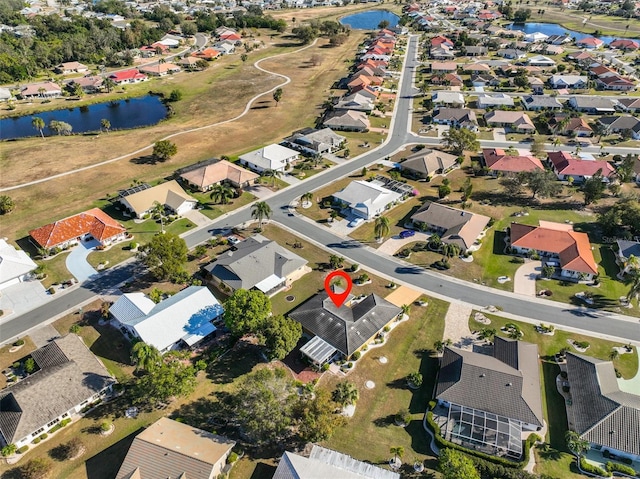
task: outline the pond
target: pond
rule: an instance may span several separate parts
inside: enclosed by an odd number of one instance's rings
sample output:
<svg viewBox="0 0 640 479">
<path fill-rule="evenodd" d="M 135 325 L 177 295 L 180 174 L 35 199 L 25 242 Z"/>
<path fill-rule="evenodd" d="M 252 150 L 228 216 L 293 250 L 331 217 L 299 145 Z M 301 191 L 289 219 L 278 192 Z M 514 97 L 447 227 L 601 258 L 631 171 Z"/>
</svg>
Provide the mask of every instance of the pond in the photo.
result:
<svg viewBox="0 0 640 479">
<path fill-rule="evenodd" d="M 377 29 L 381 21 L 385 20 L 389 22 L 389 26 L 393 27 L 397 25 L 400 19 L 400 17 L 386 10 L 374 10 L 347 16 L 340 19 L 340 22 L 345 25 L 349 25 L 352 29 L 373 30 Z"/>
<path fill-rule="evenodd" d="M 578 40 L 589 37 L 594 37 L 594 35 L 590 34 L 581 33 L 566 29 L 560 25 L 548 23 L 537 23 L 518 24 L 510 24 L 508 29 L 522 31 L 528 34 L 538 32 L 542 33 L 548 36 L 553 35 L 559 35 L 568 34 Z M 598 36 L 598 38 L 608 44 L 617 39 L 622 37 Z M 639 39 L 632 39 L 639 42 Z"/>
<path fill-rule="evenodd" d="M 52 120 L 62 121 L 70 124 L 73 128 L 73 133 L 82 133 L 101 130 L 101 119 L 108 119 L 112 129 L 127 129 L 145 126 L 154 125 L 167 116 L 167 109 L 158 96 L 151 95 L 146 96 L 77 107 L 68 108 L 15 117 L 0 120 L 0 140 L 7 140 L 35 136 L 40 133 L 32 126 L 32 118 L 38 117 L 44 120 L 46 126 L 43 132 L 46 137 L 57 134 L 47 127 Z"/>
</svg>

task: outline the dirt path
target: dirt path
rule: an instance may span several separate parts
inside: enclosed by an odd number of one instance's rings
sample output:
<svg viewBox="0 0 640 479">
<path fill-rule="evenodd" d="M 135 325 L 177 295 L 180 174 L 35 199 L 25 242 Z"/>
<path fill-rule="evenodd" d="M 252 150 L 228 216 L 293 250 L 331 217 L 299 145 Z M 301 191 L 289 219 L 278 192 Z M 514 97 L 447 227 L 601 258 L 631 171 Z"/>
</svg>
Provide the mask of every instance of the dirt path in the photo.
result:
<svg viewBox="0 0 640 479">
<path fill-rule="evenodd" d="M 294 51 L 282 53 L 261 59 L 254 63 L 254 67 L 263 72 L 283 79 L 283 82 L 267 90 L 256 95 L 249 100 L 240 114 L 230 119 L 174 133 L 161 138 L 161 140 L 168 140 L 183 135 L 200 131 L 234 122 L 245 116 L 251 109 L 254 102 L 264 95 L 274 92 L 277 88 L 281 88 L 291 82 L 291 78 L 283 74 L 271 71 L 261 67 L 260 63 L 282 56 L 298 53 L 314 46 L 319 39 L 315 39 L 312 43 Z M 153 147 L 154 142 L 129 153 L 97 163 L 72 170 L 60 173 L 10 187 L 0 188 L 0 192 L 9 191 L 46 182 L 55 179 L 60 178 L 116 162 L 142 153 Z"/>
</svg>

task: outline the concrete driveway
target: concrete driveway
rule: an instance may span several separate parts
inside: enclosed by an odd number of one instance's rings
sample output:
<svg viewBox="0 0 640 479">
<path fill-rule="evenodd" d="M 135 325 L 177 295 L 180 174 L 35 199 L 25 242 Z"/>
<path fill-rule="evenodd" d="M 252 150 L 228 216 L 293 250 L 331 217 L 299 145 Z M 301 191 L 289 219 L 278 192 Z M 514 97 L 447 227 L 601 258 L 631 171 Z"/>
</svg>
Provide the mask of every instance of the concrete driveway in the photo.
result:
<svg viewBox="0 0 640 479">
<path fill-rule="evenodd" d="M 397 235 L 392 237 L 388 239 L 378 248 L 378 252 L 380 252 L 391 255 L 395 254 L 400 249 L 407 244 L 420 241 L 425 242 L 427 241 L 430 235 L 423 232 L 416 231 L 414 236 L 407 238 L 401 238 Z"/>
<path fill-rule="evenodd" d="M 504 128 L 494 128 L 493 131 L 493 135 L 494 141 L 506 141 L 506 133 Z"/>
<path fill-rule="evenodd" d="M 5 288 L 0 295 L 0 308 L 4 313 L 0 322 L 11 315 L 19 315 L 31 310 L 49 301 L 52 298 L 47 293 L 45 289 L 39 281 L 35 280 L 28 280 Z"/>
<path fill-rule="evenodd" d="M 100 244 L 97 240 L 92 240 L 90 241 L 81 241 L 80 244 L 73 248 L 66 258 L 66 266 L 69 271 L 81 284 L 92 276 L 99 273 L 88 263 L 87 258 L 90 253 Z"/>
<path fill-rule="evenodd" d="M 520 294 L 536 297 L 536 278 L 541 274 L 542 266 L 541 261 L 528 261 L 517 269 L 514 279 L 514 292 Z"/>
</svg>

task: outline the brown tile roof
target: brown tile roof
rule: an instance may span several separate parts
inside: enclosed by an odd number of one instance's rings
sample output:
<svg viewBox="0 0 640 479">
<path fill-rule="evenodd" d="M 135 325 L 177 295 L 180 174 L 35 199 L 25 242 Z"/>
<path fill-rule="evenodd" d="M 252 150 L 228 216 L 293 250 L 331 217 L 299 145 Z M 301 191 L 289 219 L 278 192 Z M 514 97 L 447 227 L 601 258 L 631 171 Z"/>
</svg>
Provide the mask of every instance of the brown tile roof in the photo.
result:
<svg viewBox="0 0 640 479">
<path fill-rule="evenodd" d="M 89 233 L 98 241 L 103 242 L 126 231 L 124 227 L 118 223 L 97 207 L 77 215 L 63 219 L 30 231 L 29 234 L 38 244 L 44 248 L 52 248 L 60 244 L 84 235 Z"/>
<path fill-rule="evenodd" d="M 561 267 L 568 270 L 592 274 L 598 274 L 597 264 L 594 259 L 588 237 L 586 233 L 575 232 L 570 225 L 541 221 L 540 226 L 523 225 L 516 223 L 511 223 L 511 246 L 558 254 Z"/>
<path fill-rule="evenodd" d="M 227 180 L 237 185 L 241 185 L 254 180 L 259 177 L 259 175 L 243 168 L 226 160 L 222 160 L 215 163 L 198 168 L 184 173 L 179 176 L 190 183 L 196 185 L 201 189 L 204 190 L 215 184 L 219 183 L 222 181 Z"/>
<path fill-rule="evenodd" d="M 483 149 L 483 155 L 486 166 L 491 170 L 496 171 L 501 171 L 515 173 L 525 171 L 532 171 L 536 169 L 545 169 L 539 159 L 533 156 L 511 156 L 506 154 L 504 150 L 500 149 Z"/>
<path fill-rule="evenodd" d="M 559 174 L 583 176 L 592 176 L 600 169 L 603 177 L 608 177 L 616 173 L 614 168 L 608 161 L 584 160 L 574 157 L 568 152 L 557 151 L 548 153 L 548 157 L 550 161 Z"/>
</svg>

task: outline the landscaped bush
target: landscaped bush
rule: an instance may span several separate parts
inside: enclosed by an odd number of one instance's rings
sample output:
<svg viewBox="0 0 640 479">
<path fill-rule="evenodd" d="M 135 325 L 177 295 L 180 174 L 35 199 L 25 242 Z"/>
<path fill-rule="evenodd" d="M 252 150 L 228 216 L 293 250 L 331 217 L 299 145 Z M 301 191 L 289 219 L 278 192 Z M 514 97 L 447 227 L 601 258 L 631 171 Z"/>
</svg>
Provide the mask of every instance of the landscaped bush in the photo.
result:
<svg viewBox="0 0 640 479">
<path fill-rule="evenodd" d="M 323 372 L 329 370 L 330 366 L 329 363 L 326 363 L 322 365 L 321 369 Z"/>
<path fill-rule="evenodd" d="M 19 369 L 21 367 L 21 363 L 18 361 L 17 361 L 13 363 L 12 366 L 15 369 Z"/>
<path fill-rule="evenodd" d="M 636 474 L 635 470 L 631 467 L 627 466 L 623 464 L 616 463 L 609 461 L 606 465 L 607 471 L 612 472 L 616 471 L 631 476 L 635 476 Z"/>
<path fill-rule="evenodd" d="M 24 454 L 27 450 L 28 452 L 29 447 L 30 446 L 26 445 L 16 450 L 18 451 L 15 451 L 19 454 Z"/>
<path fill-rule="evenodd" d="M 32 442 L 32 444 L 36 444 L 36 445 L 40 443 L 41 441 L 42 440 L 39 437 L 35 438 Z"/>
<path fill-rule="evenodd" d="M 16 452 L 16 448 L 17 449 L 15 444 L 9 444 L 5 446 L 1 450 L 0 454 L 4 457 L 6 457 L 12 455 Z"/>
<path fill-rule="evenodd" d="M 579 463 L 581 469 L 585 472 L 593 474 L 600 476 L 609 477 L 613 475 L 610 472 L 599 467 L 589 464 L 584 457 L 581 457 Z"/>
<path fill-rule="evenodd" d="M 239 458 L 237 453 L 233 452 L 231 452 L 228 457 L 227 460 L 228 463 L 231 464 L 235 463 L 238 459 Z"/>
<path fill-rule="evenodd" d="M 56 293 L 54 292 L 56 292 L 54 287 L 50 287 L 48 290 L 49 294 L 53 294 L 52 295 Z"/>
<path fill-rule="evenodd" d="M 574 345 L 578 348 L 581 349 L 585 349 L 589 348 L 590 345 L 589 342 L 585 341 L 574 341 Z"/>
<path fill-rule="evenodd" d="M 25 341 L 22 339 L 18 339 L 12 344 L 17 347 L 17 346 L 21 346 L 25 344 Z"/>
<path fill-rule="evenodd" d="M 358 360 L 361 356 L 361 355 L 360 351 L 357 351 L 353 353 L 352 356 L 351 356 L 354 361 Z"/>
<path fill-rule="evenodd" d="M 46 433 L 44 433 L 38 437 L 42 440 L 44 440 L 48 438 L 48 434 Z"/>
</svg>

